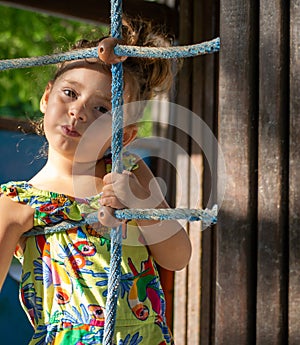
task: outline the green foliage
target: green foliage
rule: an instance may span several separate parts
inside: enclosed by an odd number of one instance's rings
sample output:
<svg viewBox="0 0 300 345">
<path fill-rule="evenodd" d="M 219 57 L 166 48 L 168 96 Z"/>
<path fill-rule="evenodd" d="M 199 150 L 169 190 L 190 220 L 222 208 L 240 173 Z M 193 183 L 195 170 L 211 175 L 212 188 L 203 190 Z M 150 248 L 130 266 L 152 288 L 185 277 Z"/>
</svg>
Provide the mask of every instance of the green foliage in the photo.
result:
<svg viewBox="0 0 300 345">
<path fill-rule="evenodd" d="M 40 13 L 22 10 L 4 6 L 0 6 L 1 19 L 0 26 L 0 50 L 1 54 L 0 59 L 6 59 L 46 55 L 67 50 L 78 40 L 82 38 L 94 39 L 102 35 L 108 31 L 107 27 L 101 26 L 97 27 L 90 24 L 55 17 Z M 32 117 L 39 112 L 39 100 L 49 79 L 51 79 L 54 67 L 52 66 L 45 66 L 43 67 L 37 67 L 4 71 L 0 73 L 0 116 L 21 117 Z"/>
<path fill-rule="evenodd" d="M 153 125 L 151 121 L 151 111 L 150 107 L 147 106 L 144 111 L 143 117 L 139 123 L 138 128 L 138 136 L 141 137 L 149 137 L 152 133 L 153 129 Z"/>
<path fill-rule="evenodd" d="M 108 27 L 102 26 L 96 26 L 82 22 L 64 19 L 36 12 L 27 11 L 19 9 L 4 6 L 0 6 L 1 21 L 0 24 L 0 59 L 10 59 L 14 58 L 39 56 L 66 51 L 77 41 L 83 38 L 90 39 L 95 39 L 108 34 Z M 33 119 L 40 116 L 39 107 L 40 99 L 48 82 L 52 77 L 56 66 L 43 66 L 21 69 L 17 69 L 0 72 L 0 117 L 11 117 L 18 118 Z M 140 125 L 139 132 L 139 136 L 146 136 L 151 135 L 153 125 L 149 122 L 151 115 L 146 109 L 144 116 L 145 122 Z"/>
</svg>

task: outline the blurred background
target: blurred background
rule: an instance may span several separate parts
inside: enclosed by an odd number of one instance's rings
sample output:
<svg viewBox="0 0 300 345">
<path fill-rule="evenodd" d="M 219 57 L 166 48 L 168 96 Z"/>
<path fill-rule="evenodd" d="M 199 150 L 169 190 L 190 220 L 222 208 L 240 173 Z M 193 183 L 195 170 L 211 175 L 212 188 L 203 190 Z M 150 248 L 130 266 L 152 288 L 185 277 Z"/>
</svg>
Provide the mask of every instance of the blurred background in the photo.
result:
<svg viewBox="0 0 300 345">
<path fill-rule="evenodd" d="M 1 159 L 0 178 L 0 183 L 15 180 L 28 180 L 42 167 L 45 161 L 41 156 L 39 151 L 44 142 L 44 138 L 33 133 L 28 123 L 39 118 L 39 100 L 46 84 L 53 72 L 53 66 L 47 66 L 27 69 L 19 69 L 8 71 L 2 71 L 0 75 L 0 155 Z M 4 6 L 0 6 L 1 21 L 0 26 L 0 33 L 1 59 L 36 56 L 45 55 L 67 50 L 71 44 L 83 37 L 89 39 L 95 38 L 108 31 L 105 26 L 98 26 L 43 14 Z M 28 343 L 33 333 L 33 329 L 20 305 L 18 294 L 20 266 L 14 259 L 11 268 L 0 295 L 0 333 L 9 337 L 9 344 L 18 345 Z"/>
</svg>

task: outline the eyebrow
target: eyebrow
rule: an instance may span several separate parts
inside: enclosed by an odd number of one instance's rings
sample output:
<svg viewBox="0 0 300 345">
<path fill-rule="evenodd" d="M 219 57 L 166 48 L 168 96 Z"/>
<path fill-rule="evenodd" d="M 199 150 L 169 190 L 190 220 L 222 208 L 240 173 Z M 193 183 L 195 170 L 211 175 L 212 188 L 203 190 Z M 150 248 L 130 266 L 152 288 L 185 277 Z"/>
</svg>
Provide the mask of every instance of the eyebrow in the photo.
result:
<svg viewBox="0 0 300 345">
<path fill-rule="evenodd" d="M 73 79 L 62 78 L 63 81 L 75 86 L 83 87 L 83 84 L 79 82 L 75 81 L 71 80 Z"/>
</svg>

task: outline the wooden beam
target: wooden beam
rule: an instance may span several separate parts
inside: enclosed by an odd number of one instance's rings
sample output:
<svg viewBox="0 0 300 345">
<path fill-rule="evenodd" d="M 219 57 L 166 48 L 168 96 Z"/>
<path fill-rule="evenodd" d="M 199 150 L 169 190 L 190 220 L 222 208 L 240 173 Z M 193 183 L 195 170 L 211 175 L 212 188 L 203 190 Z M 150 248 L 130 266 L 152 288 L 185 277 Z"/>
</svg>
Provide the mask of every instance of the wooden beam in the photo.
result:
<svg viewBox="0 0 300 345">
<path fill-rule="evenodd" d="M 33 0 L 11 0 L 9 1 L 0 1 L 0 4 L 34 11 L 41 11 L 53 15 L 67 17 L 72 19 L 83 20 L 97 24 L 101 23 L 106 24 L 110 23 L 110 0 L 103 0 L 100 2 L 96 0 L 85 0 L 84 2 L 77 0 L 70 2 L 58 0 L 45 1 Z M 177 36 L 178 26 L 178 13 L 177 9 L 169 7 L 163 4 L 159 4 L 155 2 L 144 1 L 140 0 L 127 0 L 123 2 L 123 11 L 131 16 L 140 16 L 166 26 L 168 32 Z"/>
</svg>

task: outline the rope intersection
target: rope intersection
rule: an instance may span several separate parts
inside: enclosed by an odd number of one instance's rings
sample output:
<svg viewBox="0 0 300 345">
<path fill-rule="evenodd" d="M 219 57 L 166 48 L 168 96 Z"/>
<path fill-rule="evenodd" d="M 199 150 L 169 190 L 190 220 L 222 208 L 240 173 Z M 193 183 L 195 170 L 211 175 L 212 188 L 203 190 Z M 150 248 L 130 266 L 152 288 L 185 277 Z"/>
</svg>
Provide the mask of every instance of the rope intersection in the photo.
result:
<svg viewBox="0 0 300 345">
<path fill-rule="evenodd" d="M 122 243 L 122 231 L 121 226 L 112 229 L 111 234 L 111 256 L 110 269 L 108 283 L 108 293 L 106 307 L 106 317 L 104 329 L 104 336 L 103 345 L 112 345 L 116 318 L 116 313 L 121 273 Z M 166 48 L 128 46 L 116 44 L 113 51 L 116 56 L 169 59 L 174 58 L 190 57 L 217 52 L 220 48 L 220 39 L 216 38 L 210 41 L 192 45 Z M 123 168 L 121 155 L 123 134 L 123 74 L 122 61 L 111 65 L 112 75 L 112 171 L 121 173 Z M 171 209 L 150 209 L 146 210 L 138 209 L 133 209 L 115 210 L 115 217 L 122 220 L 135 219 L 153 219 L 158 220 L 177 219 L 184 219 L 188 221 L 202 221 L 205 227 L 217 223 L 217 209 L 215 205 L 211 210 Z M 24 68 L 43 65 L 56 64 L 61 62 L 82 59 L 95 58 L 99 57 L 98 47 L 57 54 L 28 58 L 0 60 L 0 71 L 18 68 Z M 50 226 L 33 228 L 26 236 L 31 236 L 43 233 L 45 234 L 62 231 L 85 224 L 90 224 L 98 222 L 97 213 L 93 213 L 86 216 L 86 218 L 80 222 L 72 222 L 64 221 L 61 223 Z M 122 4 L 121 0 L 111 0 L 111 36 L 116 39 L 121 39 L 122 15 Z"/>
</svg>

